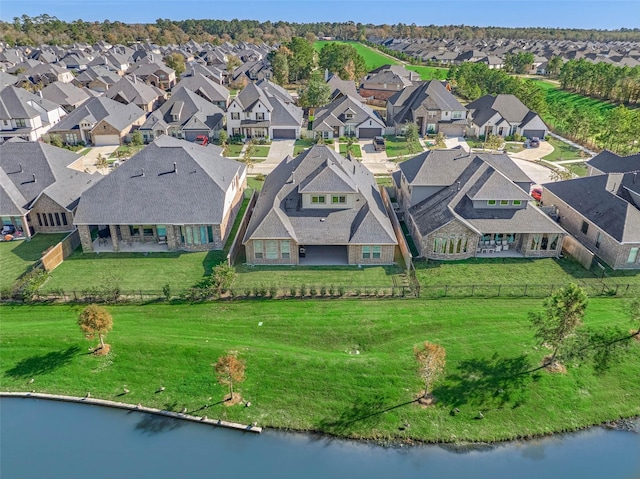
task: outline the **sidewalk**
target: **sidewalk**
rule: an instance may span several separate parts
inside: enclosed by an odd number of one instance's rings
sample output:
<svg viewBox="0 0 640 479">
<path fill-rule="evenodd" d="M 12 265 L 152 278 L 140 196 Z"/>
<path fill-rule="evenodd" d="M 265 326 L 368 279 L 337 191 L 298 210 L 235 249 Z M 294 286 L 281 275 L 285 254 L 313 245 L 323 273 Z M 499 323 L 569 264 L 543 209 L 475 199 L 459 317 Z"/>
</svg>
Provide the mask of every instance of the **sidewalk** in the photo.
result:
<svg viewBox="0 0 640 479">
<path fill-rule="evenodd" d="M 579 149 L 587 153 L 592 157 L 596 155 L 598 153 L 593 152 L 593 151 L 561 136 L 551 132 L 548 132 L 549 136 L 564 142 L 575 148 Z M 588 161 L 588 157 L 587 159 L 583 160 L 584 161 Z"/>
</svg>

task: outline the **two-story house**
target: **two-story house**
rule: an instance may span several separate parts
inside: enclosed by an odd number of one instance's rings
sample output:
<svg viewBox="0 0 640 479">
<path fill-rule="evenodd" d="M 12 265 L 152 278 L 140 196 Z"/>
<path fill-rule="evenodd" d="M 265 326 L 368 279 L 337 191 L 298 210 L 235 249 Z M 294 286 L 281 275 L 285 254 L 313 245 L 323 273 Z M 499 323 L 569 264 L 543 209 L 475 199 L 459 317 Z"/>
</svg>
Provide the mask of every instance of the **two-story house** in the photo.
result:
<svg viewBox="0 0 640 479">
<path fill-rule="evenodd" d="M 361 139 L 368 139 L 383 135 L 385 131 L 385 124 L 375 111 L 363 104 L 357 99 L 350 96 L 341 96 L 329 104 L 322 107 L 316 111 L 313 123 L 312 130 L 316 136 L 321 136 L 325 139 L 330 139 L 347 136 L 351 136 Z"/>
<path fill-rule="evenodd" d="M 230 93 L 228 89 L 221 84 L 214 81 L 200 73 L 194 73 L 193 75 L 183 77 L 175 86 L 171 91 L 176 91 L 181 88 L 185 88 L 195 93 L 223 110 L 226 110 L 230 101 Z"/>
<path fill-rule="evenodd" d="M 23 89 L 12 86 L 8 86 L 0 90 L 0 139 L 5 140 L 12 138 L 21 138 L 25 140 L 34 141 L 38 140 L 63 118 L 66 114 L 65 110 L 58 104 L 31 93 Z"/>
<path fill-rule="evenodd" d="M 105 92 L 104 96 L 124 104 L 128 104 L 132 103 L 136 105 L 145 112 L 151 112 L 164 102 L 166 95 L 164 91 L 156 87 L 147 84 L 140 80 L 135 75 L 130 78 L 124 77 L 114 84 Z"/>
<path fill-rule="evenodd" d="M 532 182 L 506 154 L 483 154 L 469 153 L 459 147 L 451 150 L 430 150 L 400 164 L 400 170 L 393 175 L 395 185 L 404 220 L 422 257 L 441 260 L 450 260 L 474 257 L 555 257 L 560 254 L 565 231 L 547 215 L 534 205 L 534 200 L 527 194 Z"/>
<path fill-rule="evenodd" d="M 396 134 L 401 134 L 407 122 L 417 123 L 420 135 L 442 132 L 445 136 L 463 136 L 467 121 L 467 109 L 459 103 L 442 82 L 435 80 L 425 82 L 420 82 L 415 85 L 406 88 L 390 97 L 387 102 L 387 125 L 395 127 Z"/>
<path fill-rule="evenodd" d="M 397 240 L 384 206 L 373 174 L 360 163 L 343 157 L 325 145 L 316 145 L 294 158 L 287 157 L 268 175 L 258 198 L 243 240 L 247 262 L 254 265 L 275 264 L 362 264 L 393 264 Z"/>
<path fill-rule="evenodd" d="M 130 68 L 128 72 L 129 75 L 134 75 L 149 85 L 159 88 L 164 91 L 168 91 L 176 85 L 176 75 L 174 70 L 163 64 L 155 63 L 137 63 Z"/>
<path fill-rule="evenodd" d="M 271 95 L 257 84 L 249 83 L 231 102 L 226 112 L 227 131 L 230 136 L 238 136 L 246 138 L 295 139 L 299 137 L 303 119 L 303 113 L 302 109 L 284 101 L 280 96 Z"/>
</svg>

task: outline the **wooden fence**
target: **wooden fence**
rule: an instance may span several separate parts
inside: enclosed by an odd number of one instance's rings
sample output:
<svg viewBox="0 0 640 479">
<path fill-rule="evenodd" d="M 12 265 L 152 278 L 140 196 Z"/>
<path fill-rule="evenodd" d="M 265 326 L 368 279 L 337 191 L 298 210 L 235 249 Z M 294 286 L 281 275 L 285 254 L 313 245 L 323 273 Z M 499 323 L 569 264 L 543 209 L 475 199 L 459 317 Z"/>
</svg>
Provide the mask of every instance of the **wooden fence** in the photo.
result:
<svg viewBox="0 0 640 479">
<path fill-rule="evenodd" d="M 405 262 L 405 270 L 410 271 L 412 264 L 412 255 L 403 232 L 387 191 L 386 187 L 379 187 L 382 195 L 383 202 L 387 210 L 387 213 L 391 221 L 398 243 L 399 248 Z"/>
<path fill-rule="evenodd" d="M 571 236 L 566 236 L 563 241 L 562 247 L 563 253 L 570 255 L 578 261 L 585 269 L 590 270 L 595 255 L 587 248 Z"/>
<path fill-rule="evenodd" d="M 81 243 L 78 230 L 76 229 L 67 236 L 60 242 L 47 250 L 41 258 L 41 262 L 44 269 L 49 272 L 53 270 L 63 262 L 66 258 L 70 256 L 73 252 Z"/>
<path fill-rule="evenodd" d="M 229 266 L 233 266 L 242 247 L 242 240 L 246 232 L 250 218 L 256 203 L 258 195 L 256 191 L 253 191 L 252 195 L 246 208 L 234 240 L 227 255 L 227 261 Z"/>
</svg>

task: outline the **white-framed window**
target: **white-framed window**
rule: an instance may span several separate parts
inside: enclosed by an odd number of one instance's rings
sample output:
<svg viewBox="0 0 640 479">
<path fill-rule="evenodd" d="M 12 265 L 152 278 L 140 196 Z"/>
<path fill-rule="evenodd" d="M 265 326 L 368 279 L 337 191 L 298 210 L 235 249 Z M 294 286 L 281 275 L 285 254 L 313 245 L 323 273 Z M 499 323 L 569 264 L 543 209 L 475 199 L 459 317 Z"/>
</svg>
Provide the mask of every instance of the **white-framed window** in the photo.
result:
<svg viewBox="0 0 640 479">
<path fill-rule="evenodd" d="M 454 111 L 452 114 L 452 119 L 460 119 L 464 118 L 463 116 L 463 112 L 459 111 Z"/>
<path fill-rule="evenodd" d="M 515 206 L 518 206 L 522 204 L 521 200 L 513 200 L 512 204 Z"/>
<path fill-rule="evenodd" d="M 372 246 L 372 258 L 375 259 L 380 259 L 381 255 L 381 246 L 379 245 L 376 245 Z"/>
<path fill-rule="evenodd" d="M 240 113 L 238 112 L 231 112 L 231 119 L 234 120 L 239 120 L 240 118 Z"/>
<path fill-rule="evenodd" d="M 342 195 L 332 195 L 332 204 L 346 204 L 346 196 Z"/>
<path fill-rule="evenodd" d="M 253 244 L 254 248 L 254 258 L 257 259 L 262 259 L 263 257 L 263 241 L 261 240 L 254 240 Z"/>
<path fill-rule="evenodd" d="M 602 237 L 602 233 L 600 232 L 598 232 L 596 238 L 595 246 L 596 248 L 600 248 Z"/>
<path fill-rule="evenodd" d="M 487 205 L 490 206 L 495 206 L 497 202 L 496 200 L 487 200 Z"/>
<path fill-rule="evenodd" d="M 363 259 L 367 259 L 371 258 L 371 247 L 367 245 L 363 245 L 365 246 L 362 246 L 362 257 Z"/>
<path fill-rule="evenodd" d="M 257 112 L 256 115 L 256 120 L 261 121 L 265 119 L 265 115 L 264 112 Z"/>
<path fill-rule="evenodd" d="M 509 201 L 507 200 L 500 200 L 500 205 L 509 205 Z"/>
<path fill-rule="evenodd" d="M 287 240 L 282 240 L 280 243 L 281 255 L 282 259 L 289 259 L 290 257 L 290 242 Z"/>
<path fill-rule="evenodd" d="M 640 248 L 636 247 L 634 247 L 630 249 L 629 255 L 627 261 L 627 263 L 635 263 L 638 257 L 638 253 L 640 249 Z"/>
<path fill-rule="evenodd" d="M 319 196 L 312 196 L 311 199 L 311 203 L 314 204 L 324 204 L 325 202 L 325 196 L 321 195 Z"/>
<path fill-rule="evenodd" d="M 17 118 L 19 119 L 15 119 L 16 125 L 18 127 L 26 127 L 26 120 L 22 118 Z"/>
<path fill-rule="evenodd" d="M 278 242 L 275 240 L 267 240 L 266 243 L 266 259 L 278 259 Z"/>
</svg>

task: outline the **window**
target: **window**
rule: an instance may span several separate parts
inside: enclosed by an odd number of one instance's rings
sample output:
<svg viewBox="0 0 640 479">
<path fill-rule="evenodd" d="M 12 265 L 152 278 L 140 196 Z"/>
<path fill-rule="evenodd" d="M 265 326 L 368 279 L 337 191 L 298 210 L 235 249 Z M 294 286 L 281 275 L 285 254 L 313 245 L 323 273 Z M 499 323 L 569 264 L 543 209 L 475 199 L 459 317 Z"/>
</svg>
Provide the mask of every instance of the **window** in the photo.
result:
<svg viewBox="0 0 640 479">
<path fill-rule="evenodd" d="M 42 216 L 44 224 L 44 226 L 48 227 L 49 225 L 47 219 L 47 214 L 45 213 L 43 213 Z"/>
<path fill-rule="evenodd" d="M 500 205 L 508 205 L 509 203 L 509 201 L 507 200 L 500 200 Z"/>
<path fill-rule="evenodd" d="M 345 204 L 346 202 L 346 196 L 332 196 L 332 203 L 335 204 Z"/>
<path fill-rule="evenodd" d="M 59 213 L 57 212 L 53 215 L 55 216 L 56 224 L 57 226 L 61 226 L 60 217 Z"/>
<path fill-rule="evenodd" d="M 54 226 L 54 222 L 53 215 L 52 213 L 48 213 L 49 221 L 51 227 L 53 227 Z"/>
<path fill-rule="evenodd" d="M 444 242 L 442 238 L 436 237 L 434 240 L 434 245 L 433 252 L 436 253 L 441 253 L 442 251 L 443 246 Z"/>
<path fill-rule="evenodd" d="M 207 226 L 208 240 L 209 243 L 213 243 L 214 242 L 214 238 L 212 226 Z"/>
<path fill-rule="evenodd" d="M 264 112 L 257 112 L 256 115 L 256 120 L 261 121 L 265 119 L 265 117 Z"/>
<path fill-rule="evenodd" d="M 597 234 L 595 246 L 596 248 L 600 248 L 600 247 L 602 236 L 601 232 L 598 232 Z"/>
<path fill-rule="evenodd" d="M 496 205 L 496 200 L 488 200 L 487 203 L 488 206 L 491 206 Z"/>
<path fill-rule="evenodd" d="M 324 204 L 325 202 L 325 196 L 312 196 L 311 199 L 312 204 Z"/>
<path fill-rule="evenodd" d="M 373 246 L 372 249 L 372 258 L 376 259 L 380 259 L 381 255 L 381 246 L 377 245 L 379 246 Z"/>
<path fill-rule="evenodd" d="M 238 112 L 231 112 L 231 119 L 234 120 L 239 120 L 240 118 L 240 113 Z"/>
<path fill-rule="evenodd" d="M 42 219 L 40 213 L 37 213 L 37 218 L 39 226 L 43 226 Z"/>
<path fill-rule="evenodd" d="M 634 247 L 630 249 L 629 256 L 628 255 L 627 263 L 635 263 L 638 256 L 638 251 L 639 253 L 640 248 L 636 247 Z"/>
<path fill-rule="evenodd" d="M 278 259 L 278 242 L 275 240 L 267 240 L 266 243 L 266 259 Z"/>
<path fill-rule="evenodd" d="M 557 249 L 558 241 L 560 237 L 559 234 L 553 234 L 555 235 L 551 235 L 551 240 L 549 248 L 550 251 L 553 251 Z"/>
<path fill-rule="evenodd" d="M 156 225 L 156 227 L 157 235 L 160 237 L 165 237 L 167 236 L 166 227 L 165 225 Z"/>
<path fill-rule="evenodd" d="M 371 256 L 371 247 L 369 246 L 362 246 L 362 258 L 365 259 L 369 259 Z"/>
<path fill-rule="evenodd" d="M 153 231 L 153 227 L 149 226 L 144 226 L 143 229 L 143 236 L 148 237 L 152 236 L 154 235 Z"/>
<path fill-rule="evenodd" d="M 326 131 L 322 133 L 323 140 L 324 139 L 329 139 L 330 133 L 331 132 Z"/>
<path fill-rule="evenodd" d="M 241 134 L 241 133 L 239 128 L 233 128 L 232 131 L 232 136 L 240 136 Z"/>
<path fill-rule="evenodd" d="M 17 127 L 26 127 L 26 123 L 25 119 L 16 119 L 15 122 Z"/>
<path fill-rule="evenodd" d="M 581 232 L 586 235 L 588 230 L 589 225 L 588 224 L 587 222 L 583 221 L 581 228 Z"/>
<path fill-rule="evenodd" d="M 262 259 L 263 257 L 263 241 L 261 240 L 255 240 L 254 243 L 254 258 L 257 259 Z"/>
<path fill-rule="evenodd" d="M 140 226 L 138 225 L 130 225 L 129 228 L 130 236 L 139 236 L 140 234 Z"/>
<path fill-rule="evenodd" d="M 531 247 L 530 249 L 533 251 L 539 250 L 540 249 L 540 245 L 541 237 L 539 234 L 536 234 L 532 236 Z"/>
<path fill-rule="evenodd" d="M 290 242 L 286 240 L 284 240 L 280 242 L 281 253 L 281 257 L 284 259 L 289 259 L 290 257 Z"/>
<path fill-rule="evenodd" d="M 463 117 L 463 112 L 459 111 L 454 111 L 452 114 L 452 119 L 462 119 Z"/>
<path fill-rule="evenodd" d="M 521 200 L 513 200 L 512 204 L 515 206 L 518 206 L 522 204 Z"/>
</svg>

